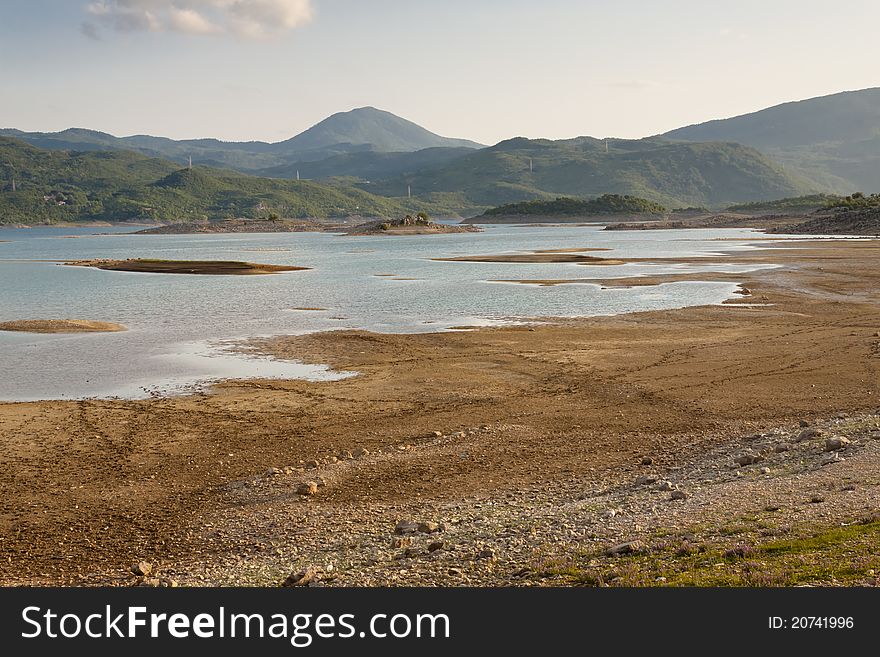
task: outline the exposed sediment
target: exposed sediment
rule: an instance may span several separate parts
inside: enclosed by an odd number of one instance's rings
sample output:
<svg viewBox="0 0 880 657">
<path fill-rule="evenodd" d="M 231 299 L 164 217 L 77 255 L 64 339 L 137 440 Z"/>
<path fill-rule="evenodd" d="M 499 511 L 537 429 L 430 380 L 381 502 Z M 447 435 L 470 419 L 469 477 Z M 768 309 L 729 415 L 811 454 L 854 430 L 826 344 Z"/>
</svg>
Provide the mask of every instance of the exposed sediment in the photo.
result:
<svg viewBox="0 0 880 657">
<path fill-rule="evenodd" d="M 109 271 L 148 273 L 178 274 L 201 275 L 263 275 L 294 271 L 302 271 L 310 268 L 304 267 L 274 265 L 232 261 L 181 261 L 142 259 L 112 260 L 96 259 L 65 262 L 69 266 L 89 267 Z"/>
</svg>

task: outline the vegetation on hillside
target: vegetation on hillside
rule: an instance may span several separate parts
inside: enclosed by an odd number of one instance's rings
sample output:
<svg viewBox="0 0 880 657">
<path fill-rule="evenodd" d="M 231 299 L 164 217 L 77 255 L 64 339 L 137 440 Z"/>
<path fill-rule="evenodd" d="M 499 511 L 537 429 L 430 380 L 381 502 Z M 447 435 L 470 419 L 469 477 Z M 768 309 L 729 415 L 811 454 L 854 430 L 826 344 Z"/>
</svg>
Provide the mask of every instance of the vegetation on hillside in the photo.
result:
<svg viewBox="0 0 880 657">
<path fill-rule="evenodd" d="M 551 217 L 556 216 L 582 216 L 624 214 L 630 215 L 637 214 L 664 214 L 668 211 L 663 206 L 648 200 L 628 195 L 606 194 L 594 199 L 583 199 L 560 197 L 554 200 L 537 200 L 504 205 L 488 210 L 484 216 L 511 216 L 526 215 Z"/>
<path fill-rule="evenodd" d="M 824 194 L 814 194 L 769 201 L 762 201 L 732 205 L 726 209 L 731 212 L 738 212 L 754 214 L 778 214 L 808 212 L 826 207 L 842 198 L 836 195 Z"/>
<path fill-rule="evenodd" d="M 880 194 L 874 194 L 866 195 L 860 192 L 858 192 L 846 197 L 833 199 L 825 206 L 829 208 L 839 208 L 848 210 L 880 209 Z"/>
<path fill-rule="evenodd" d="M 323 185 L 313 182 L 259 178 L 233 172 L 199 167 L 181 170 L 173 163 L 123 151 L 87 152 L 44 151 L 15 140 L 0 138 L 0 223 L 51 223 L 71 221 L 126 221 L 133 220 L 167 222 L 243 218 L 320 218 L 353 216 L 396 216 L 410 209 L 396 200 L 377 197 L 358 189 Z"/>
<path fill-rule="evenodd" d="M 665 134 L 667 138 L 692 142 L 719 141 L 735 142 L 756 148 L 769 157 L 785 165 L 786 169 L 807 177 L 820 189 L 846 194 L 855 189 L 880 189 L 880 88 L 873 88 L 787 103 L 730 119 L 717 120 L 678 129 Z"/>
<path fill-rule="evenodd" d="M 552 200 L 561 195 L 585 198 L 605 194 L 633 195 L 670 207 L 697 206 L 721 207 L 737 202 L 800 195 L 814 191 L 808 183 L 788 173 L 753 149 L 733 144 L 678 144 L 659 139 L 608 141 L 600 140 L 584 137 L 563 141 L 512 139 L 489 148 L 473 152 L 451 162 L 362 187 L 383 195 L 402 197 L 411 189 L 414 196 L 440 192 L 462 194 L 471 205 L 495 206 L 537 199 Z"/>
</svg>

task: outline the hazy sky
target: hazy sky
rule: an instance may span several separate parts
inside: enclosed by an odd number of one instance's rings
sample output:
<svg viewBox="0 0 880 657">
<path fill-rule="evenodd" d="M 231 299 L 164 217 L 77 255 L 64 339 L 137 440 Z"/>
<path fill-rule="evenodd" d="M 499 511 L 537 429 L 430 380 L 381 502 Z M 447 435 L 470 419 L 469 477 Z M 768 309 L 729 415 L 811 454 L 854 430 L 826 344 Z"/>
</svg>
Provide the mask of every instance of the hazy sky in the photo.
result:
<svg viewBox="0 0 880 657">
<path fill-rule="evenodd" d="M 179 138 L 202 137 L 276 141 L 290 137 L 335 112 L 370 105 L 389 110 L 441 134 L 491 143 L 514 136 L 560 138 L 580 135 L 638 137 L 705 120 L 739 114 L 791 100 L 880 85 L 876 42 L 861 31 L 861 26 L 880 24 L 880 2 L 873 0 L 744 0 L 718 2 L 709 0 L 167 0 L 1 0 L 0 5 L 0 126 L 51 132 L 73 126 L 99 129 L 119 135 L 146 133 Z"/>
</svg>

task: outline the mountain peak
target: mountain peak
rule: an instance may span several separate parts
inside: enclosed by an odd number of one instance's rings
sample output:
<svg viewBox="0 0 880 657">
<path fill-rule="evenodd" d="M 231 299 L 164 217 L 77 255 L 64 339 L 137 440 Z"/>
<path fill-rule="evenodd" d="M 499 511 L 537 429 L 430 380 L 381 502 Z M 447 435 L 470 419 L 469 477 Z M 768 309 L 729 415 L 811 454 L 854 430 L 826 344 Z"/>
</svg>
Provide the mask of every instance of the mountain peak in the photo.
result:
<svg viewBox="0 0 880 657">
<path fill-rule="evenodd" d="M 364 146 L 379 152 L 412 152 L 434 147 L 479 148 L 483 146 L 472 141 L 443 137 L 390 112 L 369 105 L 348 111 L 336 113 L 300 134 L 277 145 L 287 152 L 311 151 L 330 148 L 341 145 Z"/>
</svg>

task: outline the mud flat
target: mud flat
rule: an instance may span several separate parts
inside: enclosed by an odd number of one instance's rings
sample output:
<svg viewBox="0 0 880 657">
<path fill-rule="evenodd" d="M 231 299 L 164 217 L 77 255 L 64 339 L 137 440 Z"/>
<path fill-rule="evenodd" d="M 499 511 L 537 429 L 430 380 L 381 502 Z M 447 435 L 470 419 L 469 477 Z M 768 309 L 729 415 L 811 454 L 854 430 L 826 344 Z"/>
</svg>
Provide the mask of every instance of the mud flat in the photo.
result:
<svg viewBox="0 0 880 657">
<path fill-rule="evenodd" d="M 575 253 L 564 251 L 535 252 L 527 254 L 507 254 L 462 256 L 442 258 L 433 258 L 434 261 L 449 262 L 495 263 L 570 263 L 600 265 L 619 265 L 632 260 L 603 258 L 595 256 L 579 255 L 580 251 Z"/>
<path fill-rule="evenodd" d="M 120 324 L 108 322 L 84 320 L 17 320 L 0 323 L 0 331 L 59 334 L 70 333 L 116 332 L 126 331 L 127 327 Z"/>
<path fill-rule="evenodd" d="M 259 352 L 359 372 L 359 376 L 337 382 L 229 381 L 208 394 L 143 401 L 93 400 L 0 404 L 0 584 L 279 585 L 289 574 L 312 566 L 323 585 L 639 585 L 880 585 L 880 514 L 880 241 L 804 241 L 729 257 L 729 261 L 780 265 L 776 268 L 722 276 L 749 289 L 763 306 L 715 306 L 438 333 L 398 335 L 340 331 L 253 341 Z M 130 567 L 143 559 L 156 565 L 150 579 L 133 576 Z"/>
<path fill-rule="evenodd" d="M 306 270 L 310 268 L 303 267 L 272 265 L 233 261 L 179 261 L 140 259 L 118 260 L 108 260 L 99 259 L 65 262 L 69 266 L 89 267 L 110 271 L 174 274 L 203 275 L 263 275 Z"/>
</svg>

